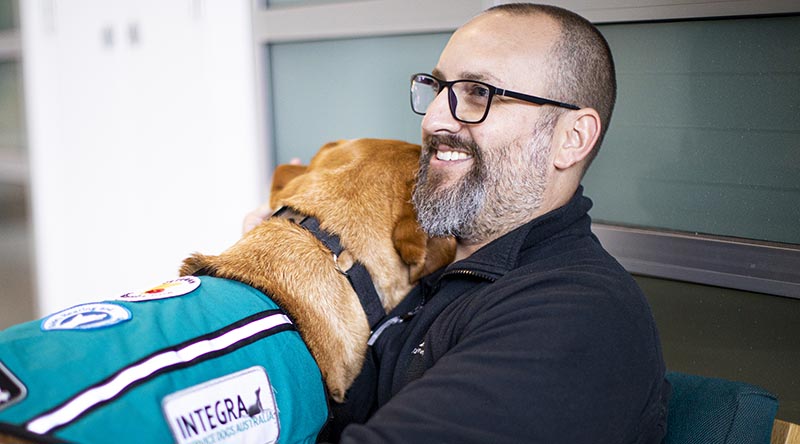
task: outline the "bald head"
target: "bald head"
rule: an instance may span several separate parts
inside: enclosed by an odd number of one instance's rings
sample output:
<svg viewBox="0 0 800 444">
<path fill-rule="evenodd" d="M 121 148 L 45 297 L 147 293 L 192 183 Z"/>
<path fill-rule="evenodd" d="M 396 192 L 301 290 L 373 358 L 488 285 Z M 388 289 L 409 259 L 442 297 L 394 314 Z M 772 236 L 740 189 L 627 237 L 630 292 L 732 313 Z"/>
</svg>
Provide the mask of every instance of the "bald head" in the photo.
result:
<svg viewBox="0 0 800 444">
<path fill-rule="evenodd" d="M 585 162 L 586 169 L 596 155 L 610 122 L 616 98 L 616 77 L 613 59 L 607 42 L 594 25 L 582 17 L 570 11 L 553 6 L 524 3 L 514 3 L 492 7 L 482 14 L 487 14 L 513 17 L 544 16 L 552 19 L 557 28 L 555 40 L 550 44 L 545 75 L 548 82 L 548 89 L 553 99 L 595 109 L 601 118 L 602 126 L 597 143 Z"/>
</svg>

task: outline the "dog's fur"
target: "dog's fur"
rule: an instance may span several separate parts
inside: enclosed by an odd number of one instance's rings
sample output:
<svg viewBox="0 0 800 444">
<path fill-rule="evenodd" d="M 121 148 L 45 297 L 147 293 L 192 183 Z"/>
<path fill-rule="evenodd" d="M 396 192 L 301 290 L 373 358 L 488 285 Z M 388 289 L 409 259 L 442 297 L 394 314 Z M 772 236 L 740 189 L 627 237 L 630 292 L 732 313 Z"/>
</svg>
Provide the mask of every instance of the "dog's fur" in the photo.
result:
<svg viewBox="0 0 800 444">
<path fill-rule="evenodd" d="M 452 239 L 428 238 L 418 226 L 411 200 L 420 151 L 420 146 L 398 141 L 369 139 L 332 142 L 322 147 L 309 166 L 285 165 L 276 168 L 270 202 L 272 208 L 288 206 L 306 215 L 317 217 L 324 230 L 339 236 L 345 251 L 339 257 L 339 267 L 346 270 L 355 260 L 365 265 L 387 311 L 395 307 L 420 277 L 452 261 L 455 243 Z M 248 233 L 236 244 L 218 256 L 196 254 L 185 260 L 179 272 L 183 275 L 210 275 L 244 282 L 267 294 L 290 315 L 319 366 L 331 397 L 340 402 L 362 367 L 370 328 L 358 298 L 345 276 L 336 269 L 331 253 L 309 231 L 286 219 L 272 217 Z"/>
</svg>

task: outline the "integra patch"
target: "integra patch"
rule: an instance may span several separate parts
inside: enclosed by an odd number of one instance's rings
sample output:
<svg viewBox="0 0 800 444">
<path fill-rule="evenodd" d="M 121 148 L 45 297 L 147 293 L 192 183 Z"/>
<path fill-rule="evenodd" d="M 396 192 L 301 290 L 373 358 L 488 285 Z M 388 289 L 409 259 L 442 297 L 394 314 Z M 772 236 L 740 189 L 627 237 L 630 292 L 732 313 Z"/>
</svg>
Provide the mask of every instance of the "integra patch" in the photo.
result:
<svg viewBox="0 0 800 444">
<path fill-rule="evenodd" d="M 274 443 L 278 440 L 280 429 L 277 408 L 267 373 L 263 367 L 257 366 L 185 389 L 167 396 L 162 402 L 162 409 L 176 442 L 180 444 L 203 442 L 226 443 Z"/>
<path fill-rule="evenodd" d="M 0 361 L 0 411 L 20 401 L 26 397 L 27 393 L 27 389 L 17 377 Z"/>
</svg>

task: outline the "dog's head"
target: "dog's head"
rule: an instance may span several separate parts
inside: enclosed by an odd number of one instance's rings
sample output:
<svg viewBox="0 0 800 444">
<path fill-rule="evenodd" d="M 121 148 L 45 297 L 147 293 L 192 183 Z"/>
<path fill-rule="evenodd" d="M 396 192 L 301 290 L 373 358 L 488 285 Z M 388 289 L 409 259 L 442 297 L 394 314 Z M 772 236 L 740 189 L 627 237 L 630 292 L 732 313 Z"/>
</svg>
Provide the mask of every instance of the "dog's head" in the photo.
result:
<svg viewBox="0 0 800 444">
<path fill-rule="evenodd" d="M 376 139 L 356 139 L 332 142 L 323 146 L 307 166 L 295 165 L 281 165 L 275 169 L 270 200 L 272 208 L 287 206 L 319 219 L 322 228 L 339 236 L 348 256 L 344 260 L 358 260 L 367 267 L 387 310 L 393 308 L 420 277 L 450 263 L 454 258 L 455 241 L 449 238 L 429 238 L 419 227 L 411 200 L 411 195 L 419 163 L 420 146 L 400 141 Z"/>
<path fill-rule="evenodd" d="M 270 201 L 272 209 L 288 206 L 306 215 L 316 217 L 323 229 L 338 236 L 345 251 L 337 258 L 340 269 L 347 270 L 354 261 L 362 263 L 370 273 L 385 309 L 390 310 L 404 297 L 419 278 L 451 262 L 455 253 L 455 241 L 451 238 L 429 238 L 418 226 L 411 196 L 417 173 L 420 151 L 419 145 L 394 140 L 372 139 L 354 139 L 328 143 L 321 148 L 308 165 L 279 165 L 274 172 Z M 279 234 L 274 231 L 272 221 L 268 221 L 247 233 L 237 244 L 220 256 L 194 255 L 184 261 L 180 275 L 209 274 L 241 280 L 264 290 L 257 275 L 265 271 L 263 264 L 270 261 L 257 251 L 274 247 Z M 294 252 L 306 247 L 282 246 Z M 258 257 L 262 264 L 254 268 L 252 263 Z"/>
</svg>

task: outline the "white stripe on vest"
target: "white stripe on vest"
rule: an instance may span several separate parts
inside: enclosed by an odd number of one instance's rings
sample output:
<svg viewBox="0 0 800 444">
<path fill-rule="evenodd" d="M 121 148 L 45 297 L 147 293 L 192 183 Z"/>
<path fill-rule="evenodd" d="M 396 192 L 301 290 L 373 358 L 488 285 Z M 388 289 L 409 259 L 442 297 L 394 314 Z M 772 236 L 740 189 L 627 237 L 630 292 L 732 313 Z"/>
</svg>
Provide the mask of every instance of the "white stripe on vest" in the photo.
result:
<svg viewBox="0 0 800 444">
<path fill-rule="evenodd" d="M 263 336 L 278 327 L 293 324 L 285 314 L 270 311 L 263 313 L 261 317 L 242 324 L 236 323 L 234 328 L 229 327 L 185 343 L 176 349 L 159 352 L 142 361 L 122 369 L 115 376 L 80 393 L 60 406 L 29 421 L 26 426 L 29 431 L 44 434 L 68 424 L 90 410 L 119 396 L 128 388 L 147 379 L 157 373 L 198 360 L 206 356 L 223 351 L 232 347 L 242 346 L 258 336 Z"/>
</svg>

